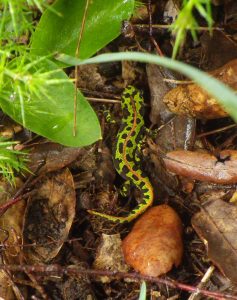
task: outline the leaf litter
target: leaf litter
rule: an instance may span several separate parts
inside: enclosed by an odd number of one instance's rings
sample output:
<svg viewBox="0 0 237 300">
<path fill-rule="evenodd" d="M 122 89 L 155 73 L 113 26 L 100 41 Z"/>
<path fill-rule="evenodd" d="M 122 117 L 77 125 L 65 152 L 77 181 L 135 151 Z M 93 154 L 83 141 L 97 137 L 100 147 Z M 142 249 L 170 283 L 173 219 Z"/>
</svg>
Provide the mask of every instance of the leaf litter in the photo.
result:
<svg viewBox="0 0 237 300">
<path fill-rule="evenodd" d="M 88 97 L 98 97 L 93 105 L 101 121 L 104 139 L 91 147 L 75 148 L 63 147 L 37 136 L 21 136 L 18 131 L 11 133 L 22 141 L 22 147 L 29 149 L 31 171 L 36 175 L 20 194 L 22 199 L 5 213 L 1 219 L 14 230 L 6 230 L 7 234 L 11 233 L 6 241 L 2 238 L 4 249 L 5 265 L 29 266 L 36 264 L 34 271 L 20 276 L 22 272 L 2 272 L 0 280 L 6 287 L 2 292 L 6 299 L 25 297 L 48 297 L 55 299 L 138 299 L 141 276 L 160 276 L 155 278 L 146 277 L 148 293 L 155 299 L 189 299 L 191 292 L 193 299 L 207 299 L 208 295 L 214 299 L 237 299 L 236 274 L 236 244 L 235 240 L 236 222 L 236 205 L 229 203 L 236 190 L 235 152 L 236 148 L 236 128 L 224 129 L 233 123 L 226 113 L 215 103 L 205 111 L 209 96 L 198 87 L 181 76 L 153 66 L 143 66 L 138 63 L 121 63 L 82 68 L 84 75 L 78 87 L 85 89 Z M 132 84 L 144 91 L 146 105 L 145 124 L 157 130 L 155 136 L 151 135 L 142 148 L 142 166 L 152 181 L 155 195 L 154 206 L 132 224 L 112 224 L 98 218 L 88 216 L 86 209 L 97 208 L 112 214 L 127 213 L 142 199 L 136 187 L 131 187 L 126 198 L 119 194 L 123 181 L 115 172 L 112 160 L 115 137 L 121 118 L 121 104 L 108 104 L 107 98 L 118 99 L 126 84 Z M 205 32 L 200 31 L 200 44 L 196 44 L 188 37 L 180 52 L 180 59 L 209 72 L 236 88 L 236 74 L 229 71 L 231 67 L 235 71 L 237 54 L 234 34 L 214 31 L 212 38 Z M 133 47 L 140 49 L 152 47 L 147 29 L 141 30 L 134 24 L 131 39 L 122 37 L 106 47 L 106 52 Z M 153 28 L 152 34 L 166 56 L 170 54 L 171 38 L 166 30 Z M 152 4 L 151 11 L 156 22 L 162 22 L 166 0 Z M 225 13 L 219 5 L 214 8 L 225 17 L 226 25 L 233 31 L 235 15 L 228 10 L 229 4 L 222 4 L 226 7 Z M 180 116 L 181 112 L 175 95 L 184 95 L 185 104 L 190 113 Z M 61 266 L 65 273 L 44 273 L 39 267 L 39 263 L 44 267 Z M 196 289 L 213 263 L 216 267 L 210 276 L 202 282 L 203 291 L 195 296 Z M 130 277 L 132 269 L 138 271 L 130 281 L 119 280 L 116 271 L 124 272 L 123 278 Z M 109 107 L 115 121 L 106 119 L 104 115 L 104 109 Z M 149 17 L 144 9 L 142 19 L 133 21 L 148 23 Z M 32 288 L 26 292 L 21 287 L 27 281 Z M 175 110 L 171 113 L 163 101 L 171 103 Z M 6 192 L 7 199 L 14 197 L 9 186 Z M 103 282 L 98 274 L 103 271 L 108 282 Z M 70 266 L 77 268 L 77 274 L 70 275 Z M 201 95 L 203 101 L 194 104 L 197 95 Z M 79 272 L 92 271 L 93 277 Z M 13 259 L 9 254 L 9 249 L 15 250 Z M 124 265 L 124 257 L 131 269 L 127 274 L 128 266 Z M 23 284 L 19 285 L 14 281 L 16 277 Z M 186 104 L 186 97 L 192 100 Z M 209 119 L 226 116 L 220 119 Z M 217 199 L 211 200 L 214 194 Z M 170 167 L 171 162 L 176 166 Z"/>
</svg>

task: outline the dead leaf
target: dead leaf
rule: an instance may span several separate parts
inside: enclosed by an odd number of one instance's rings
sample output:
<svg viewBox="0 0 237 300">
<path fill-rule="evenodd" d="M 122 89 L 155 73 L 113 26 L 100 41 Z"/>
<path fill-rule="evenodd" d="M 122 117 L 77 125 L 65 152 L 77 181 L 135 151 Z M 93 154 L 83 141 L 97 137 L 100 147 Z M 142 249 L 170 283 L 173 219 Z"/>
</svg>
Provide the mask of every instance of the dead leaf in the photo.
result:
<svg viewBox="0 0 237 300">
<path fill-rule="evenodd" d="M 167 93 L 164 98 L 164 102 L 172 112 L 183 115 L 187 115 L 202 119 L 213 119 L 228 116 L 228 114 L 218 103 L 216 99 L 209 95 L 206 91 L 201 88 L 195 83 L 189 84 L 181 85 Z M 209 73 L 211 75 L 221 81 L 235 90 L 237 89 L 237 59 L 234 59 L 220 68 Z"/>
<path fill-rule="evenodd" d="M 39 171 L 40 175 L 41 174 L 58 170 L 68 165 L 72 162 L 83 152 L 83 148 L 77 148 L 67 147 L 54 143 L 48 142 L 50 143 L 39 144 L 35 145 L 30 154 L 29 161 L 29 168 L 33 173 L 37 170 L 40 164 L 43 164 Z"/>
<path fill-rule="evenodd" d="M 159 276 L 170 271 L 173 265 L 178 266 L 181 262 L 183 252 L 182 233 L 182 224 L 180 218 L 172 208 L 167 205 L 162 205 L 151 208 L 141 216 L 141 217 L 135 224 L 132 230 L 123 241 L 123 249 L 125 260 L 131 266 L 142 274 L 150 276 Z"/>
<path fill-rule="evenodd" d="M 230 38 L 232 37 L 228 35 L 223 31 L 213 31 L 213 34 L 211 35 L 207 32 L 203 32 L 200 38 L 201 48 L 201 55 L 205 57 L 200 57 L 201 65 L 204 70 L 214 70 L 221 67 L 237 57 L 237 46 L 235 42 Z"/>
<path fill-rule="evenodd" d="M 23 218 L 25 210 L 26 204 L 23 200 L 16 203 L 12 206 L 1 216 L 0 221 L 0 239 L 4 246 L 2 249 L 2 252 L 0 262 L 2 264 L 20 264 L 22 257 L 22 236 Z M 13 281 L 13 274 L 0 269 L 0 296 L 7 300 L 20 299 L 22 299 L 23 296 L 16 285 Z M 13 188 L 9 183 L 5 181 L 1 181 L 0 186 L 0 204 L 4 204 L 8 200 L 15 194 L 16 190 L 22 186 L 22 181 L 18 178 L 16 178 L 16 187 Z M 21 279 L 19 275 L 14 274 L 15 278 Z"/>
<path fill-rule="evenodd" d="M 176 174 L 196 180 L 205 181 L 213 183 L 226 184 L 237 183 L 237 150 L 224 150 L 219 153 L 218 157 L 207 153 L 195 152 L 182 150 L 178 150 L 167 153 L 165 159 L 164 157 L 164 162 L 168 170 Z"/>
<path fill-rule="evenodd" d="M 94 90 L 102 90 L 105 84 L 105 78 L 99 73 L 101 73 L 98 64 L 94 64 L 92 65 L 82 65 L 77 67 L 77 71 L 79 75 L 78 74 L 78 79 L 77 86 L 81 88 L 81 89 Z M 73 75 L 72 73 L 73 78 L 75 77 L 74 73 Z"/>
<path fill-rule="evenodd" d="M 217 200 L 215 201 L 210 201 L 206 203 L 201 211 L 193 216 L 192 221 L 192 225 L 197 233 L 204 242 L 208 247 L 208 256 L 219 269 L 232 281 L 236 284 L 237 282 L 237 274 L 236 270 L 237 266 L 237 241 L 236 237 L 237 227 L 237 206 L 229 204 L 221 200 Z"/>
<path fill-rule="evenodd" d="M 176 191 L 179 187 L 179 183 L 178 178 L 169 172 L 167 170 L 164 164 L 162 158 L 161 160 L 160 149 L 161 147 L 157 146 L 151 139 L 148 139 L 147 141 L 149 148 L 149 156 L 150 162 L 152 166 L 152 172 L 150 172 L 150 179 L 152 180 L 153 186 L 159 186 L 159 194 L 163 189 L 167 191 L 167 188 L 170 194 L 171 194 L 170 188 L 171 189 Z"/>
<path fill-rule="evenodd" d="M 114 271 L 127 272 L 129 267 L 125 264 L 121 246 L 122 242 L 119 234 L 110 235 L 102 234 L 102 236 L 100 244 L 97 249 L 96 257 L 93 265 L 95 269 L 98 269 Z M 103 283 L 112 281 L 109 277 L 104 277 L 99 279 L 103 282 Z"/>
<path fill-rule="evenodd" d="M 161 121 L 165 122 L 171 118 L 173 114 L 169 111 L 163 101 L 164 96 L 170 89 L 169 85 L 164 81 L 165 76 L 166 78 L 165 69 L 162 68 L 155 65 L 149 64 L 147 64 L 146 69 L 147 76 L 150 92 L 151 107 L 150 114 L 150 119 L 152 123 L 153 124 L 157 124 Z"/>
<path fill-rule="evenodd" d="M 24 225 L 24 243 L 29 244 L 35 243 L 36 246 L 26 248 L 26 254 L 32 262 L 47 262 L 56 256 L 68 236 L 69 231 L 71 227 L 75 213 L 75 207 L 76 197 L 74 187 L 73 179 L 72 175 L 68 169 L 65 169 L 60 172 L 51 174 L 44 178 L 38 188 L 37 193 L 34 198 L 29 200 L 27 206 Z"/>
<path fill-rule="evenodd" d="M 45 299 L 74 300 L 78 299 L 83 300 L 95 300 L 97 299 L 93 291 L 93 287 L 88 276 L 85 274 L 78 274 L 75 276 L 54 276 L 48 277 L 44 279 L 45 288 L 48 297 Z M 80 269 L 88 269 L 88 266 L 80 262 L 76 261 L 76 266 Z M 75 257 L 72 256 L 72 262 L 75 266 Z"/>
</svg>

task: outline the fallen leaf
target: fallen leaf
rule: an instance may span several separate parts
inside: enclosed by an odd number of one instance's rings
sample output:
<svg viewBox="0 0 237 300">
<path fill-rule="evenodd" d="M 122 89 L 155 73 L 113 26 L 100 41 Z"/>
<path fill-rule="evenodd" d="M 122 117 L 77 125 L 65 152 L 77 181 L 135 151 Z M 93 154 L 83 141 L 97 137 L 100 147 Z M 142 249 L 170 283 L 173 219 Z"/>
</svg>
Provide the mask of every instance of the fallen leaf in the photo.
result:
<svg viewBox="0 0 237 300">
<path fill-rule="evenodd" d="M 237 282 L 237 274 L 236 270 L 237 266 L 237 238 L 236 240 L 237 224 L 236 220 L 237 218 L 237 207 L 221 200 L 217 200 L 213 201 L 206 202 L 201 211 L 193 216 L 192 221 L 192 225 L 197 233 L 200 237 L 205 243 L 208 247 L 208 256 L 219 269 L 232 281 L 236 284 Z"/>
<path fill-rule="evenodd" d="M 188 84 L 181 85 L 170 91 L 166 94 L 164 98 L 164 102 L 172 112 L 183 115 L 187 115 L 202 119 L 212 119 L 224 117 L 228 116 L 228 113 L 219 105 L 217 100 L 211 96 L 205 91 L 196 84 L 192 83 Z M 220 68 L 209 73 L 211 75 L 221 81 L 235 90 L 237 89 L 237 59 L 234 59 Z"/>
<path fill-rule="evenodd" d="M 83 148 L 77 148 L 67 147 L 55 143 L 49 142 L 50 143 L 39 144 L 35 145 L 32 150 L 30 154 L 29 161 L 29 168 L 33 173 L 37 170 L 40 164 L 43 164 L 38 173 L 41 174 L 58 170 L 68 165 L 76 159 L 79 155 L 83 153 Z"/>
<path fill-rule="evenodd" d="M 121 245 L 122 244 L 121 239 L 119 234 L 110 235 L 102 234 L 102 237 L 99 245 L 97 249 L 96 257 L 93 265 L 95 269 L 98 269 L 114 271 L 127 272 L 129 267 L 125 264 Z M 108 277 L 104 276 L 100 280 L 105 283 L 105 282 L 109 282 L 112 280 Z"/>
<path fill-rule="evenodd" d="M 196 180 L 205 181 L 213 183 L 226 184 L 237 183 L 237 150 L 224 150 L 219 153 L 218 157 L 207 153 L 195 152 L 182 150 L 178 150 L 167 153 L 165 159 L 164 157 L 164 162 L 168 170 L 176 174 Z"/>
<path fill-rule="evenodd" d="M 202 68 L 206 70 L 216 70 L 237 57 L 237 46 L 234 40 L 232 40 L 228 34 L 224 31 L 213 31 L 213 33 L 211 36 L 208 32 L 204 32 L 200 37 L 201 48 L 201 52 L 204 56 L 201 63 Z M 223 47 L 219 47 L 220 44 Z M 225 51 L 222 50 L 225 49 Z"/>
<path fill-rule="evenodd" d="M 57 173 L 52 173 L 46 177 L 44 179 L 39 186 L 36 195 L 28 201 L 25 217 L 23 236 L 24 236 L 24 244 L 36 244 L 36 246 L 26 248 L 25 253 L 31 262 L 47 262 L 56 256 L 68 236 L 69 231 L 71 227 L 75 213 L 75 206 L 76 198 L 73 179 L 72 175 L 68 169 L 65 169 Z"/>
<path fill-rule="evenodd" d="M 167 123 L 162 127 L 159 130 L 156 137 L 156 144 L 160 146 L 162 150 L 166 152 L 171 151 L 177 149 L 183 149 L 188 150 L 193 148 L 195 138 L 196 130 L 196 120 L 191 117 L 176 115 L 171 121 Z"/>
<path fill-rule="evenodd" d="M 156 65 L 148 64 L 147 63 L 146 70 L 147 76 L 150 92 L 151 107 L 150 114 L 150 121 L 154 124 L 159 124 L 161 120 L 162 121 L 165 122 L 171 118 L 173 114 L 169 111 L 163 101 L 163 99 L 164 95 L 168 92 L 170 88 L 169 86 L 164 80 L 165 77 L 169 77 L 165 74 L 166 70 Z"/>
<path fill-rule="evenodd" d="M 182 224 L 180 219 L 176 212 L 172 208 L 167 205 L 162 205 L 151 208 L 141 216 L 141 217 L 135 224 L 132 230 L 124 240 L 122 244 L 125 260 L 129 264 L 137 271 L 144 275 L 153 276 L 159 276 L 170 271 L 173 265 L 178 266 L 181 262 L 183 252 L 182 233 Z"/>
<path fill-rule="evenodd" d="M 13 205 L 1 216 L 0 221 L 0 240 L 3 245 L 2 250 L 0 261 L 1 264 L 20 264 L 22 257 L 22 236 L 23 218 L 25 211 L 26 204 L 24 200 L 21 200 Z M 22 275 L 16 274 L 2 270 L 0 270 L 0 295 L 4 300 L 21 299 L 23 298 L 23 296 L 13 279 L 18 280 L 22 279 Z M 22 185 L 23 184 L 19 178 L 16 178 L 16 187 L 11 186 L 8 182 L 2 180 L 0 183 L 0 205 L 4 204 L 10 198 L 11 198 Z"/>
</svg>

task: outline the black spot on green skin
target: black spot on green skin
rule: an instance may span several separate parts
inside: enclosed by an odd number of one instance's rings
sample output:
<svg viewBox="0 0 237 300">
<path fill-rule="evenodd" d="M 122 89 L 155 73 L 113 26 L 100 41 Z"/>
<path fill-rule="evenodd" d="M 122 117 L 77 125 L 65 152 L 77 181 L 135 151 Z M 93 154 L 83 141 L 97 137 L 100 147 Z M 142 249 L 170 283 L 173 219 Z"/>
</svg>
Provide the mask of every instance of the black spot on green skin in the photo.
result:
<svg viewBox="0 0 237 300">
<path fill-rule="evenodd" d="M 132 174 L 131 177 L 134 181 L 137 181 L 138 179 L 138 177 L 134 174 Z"/>
<path fill-rule="evenodd" d="M 128 131 L 129 133 L 132 129 L 132 127 L 128 126 L 126 128 L 127 133 Z"/>
<path fill-rule="evenodd" d="M 118 145 L 119 152 L 121 152 L 122 154 L 123 150 L 123 145 L 124 145 L 121 141 Z"/>
<path fill-rule="evenodd" d="M 134 146 L 131 140 L 130 139 L 127 143 L 127 147 L 132 148 Z"/>
<path fill-rule="evenodd" d="M 124 94 L 123 92 L 122 98 L 125 98 L 126 99 L 130 97 L 130 94 L 126 92 Z"/>
<path fill-rule="evenodd" d="M 144 193 L 148 193 L 150 191 L 145 187 L 144 186 L 142 190 L 143 192 Z"/>
<path fill-rule="evenodd" d="M 126 175 L 129 171 L 129 170 L 125 164 L 122 168 L 121 173 Z"/>
<path fill-rule="evenodd" d="M 140 184 L 140 188 L 143 189 L 145 186 L 146 185 L 145 182 L 143 182 Z"/>
<path fill-rule="evenodd" d="M 126 155 L 126 160 L 129 162 L 133 162 L 134 160 L 134 158 L 129 155 Z"/>
<path fill-rule="evenodd" d="M 141 167 L 137 164 L 133 166 L 133 170 L 136 171 L 138 171 L 140 168 Z"/>
<path fill-rule="evenodd" d="M 123 133 L 121 136 L 121 139 L 125 140 L 127 136 L 127 133 Z"/>
</svg>

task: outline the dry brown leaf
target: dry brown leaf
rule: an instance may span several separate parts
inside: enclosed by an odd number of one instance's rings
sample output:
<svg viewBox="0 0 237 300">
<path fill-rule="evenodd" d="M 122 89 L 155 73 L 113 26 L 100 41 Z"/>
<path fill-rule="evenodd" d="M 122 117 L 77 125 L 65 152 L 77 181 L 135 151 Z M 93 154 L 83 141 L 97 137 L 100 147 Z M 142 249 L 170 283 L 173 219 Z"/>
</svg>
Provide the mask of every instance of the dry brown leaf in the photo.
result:
<svg viewBox="0 0 237 300">
<path fill-rule="evenodd" d="M 177 114 L 187 115 L 203 119 L 213 119 L 228 116 L 227 112 L 218 104 L 217 100 L 212 97 L 205 91 L 196 84 L 192 83 L 192 84 L 181 85 L 167 93 L 164 98 L 165 103 L 171 111 Z M 234 59 L 220 68 L 209 73 L 216 78 L 232 88 L 236 90 L 237 88 L 237 59 Z"/>
<path fill-rule="evenodd" d="M 173 114 L 169 111 L 163 101 L 163 99 L 164 95 L 168 92 L 170 88 L 168 84 L 164 81 L 166 74 L 164 74 L 165 70 L 156 65 L 148 64 L 147 63 L 146 70 L 147 76 L 150 92 L 151 107 L 150 114 L 150 119 L 153 125 L 154 124 L 159 124 L 160 121 L 166 122 L 169 118 L 170 119 Z"/>
<path fill-rule="evenodd" d="M 218 157 L 207 153 L 195 152 L 182 150 L 178 150 L 167 153 L 166 157 L 164 158 L 164 162 L 168 170 L 176 174 L 201 181 L 205 181 L 213 183 L 226 184 L 237 183 L 237 150 L 224 150 L 219 153 Z"/>
<path fill-rule="evenodd" d="M 26 248 L 26 256 L 33 262 L 47 262 L 56 256 L 68 236 L 69 231 L 71 227 L 75 213 L 75 206 L 76 198 L 73 179 L 72 175 L 68 169 L 65 169 L 59 172 L 51 174 L 44 178 L 38 188 L 37 193 L 33 198 L 28 201 L 25 218 L 24 231 L 23 233 L 24 237 L 24 243 L 29 244 L 36 243 L 36 246 Z"/>
<path fill-rule="evenodd" d="M 232 281 L 236 284 L 237 282 L 237 241 L 236 237 L 237 227 L 237 206 L 229 204 L 221 200 L 207 202 L 199 213 L 195 214 L 192 220 L 192 224 L 195 230 L 208 247 L 208 256 L 219 269 Z"/>
<path fill-rule="evenodd" d="M 1 216 L 0 221 L 0 237 L 1 243 L 4 243 L 4 247 L 2 248 L 2 252 L 0 262 L 2 264 L 21 264 L 22 252 L 21 248 L 22 240 L 22 236 L 23 218 L 26 206 L 25 201 L 19 201 L 12 206 Z M 22 295 L 18 288 L 12 280 L 13 274 L 0 269 L 0 296 L 4 298 L 4 300 L 22 299 Z M 16 190 L 22 186 L 22 183 L 20 179 L 16 178 L 16 186 L 15 188 L 5 181 L 0 181 L 0 204 L 4 204 L 9 198 L 15 194 Z"/>
<path fill-rule="evenodd" d="M 209 34 L 209 32 L 204 32 L 200 37 L 201 48 L 201 52 L 204 57 L 201 60 L 201 65 L 204 70 L 216 70 L 237 57 L 237 46 L 234 40 L 224 31 L 213 31 L 212 35 Z M 224 8 L 227 9 L 227 7 Z"/>
<path fill-rule="evenodd" d="M 50 143 L 39 144 L 35 145 L 31 152 L 29 162 L 29 168 L 33 173 L 37 170 L 40 164 L 43 164 L 38 173 L 43 174 L 47 172 L 50 172 L 58 170 L 68 165 L 72 162 L 83 152 L 83 148 L 79 148 L 65 147 L 65 146 L 49 142 Z"/>
<path fill-rule="evenodd" d="M 102 269 L 106 270 L 115 271 L 127 272 L 129 267 L 125 264 L 121 245 L 122 244 L 121 239 L 119 234 L 110 235 L 102 234 L 102 236 L 100 244 L 98 247 L 95 260 L 93 265 L 95 269 Z M 99 279 L 103 282 L 109 282 L 112 280 L 108 277 L 103 276 L 105 277 Z"/>
<path fill-rule="evenodd" d="M 167 205 L 162 205 L 151 208 L 141 216 L 141 217 L 135 224 L 132 230 L 123 241 L 123 249 L 125 260 L 131 266 L 142 274 L 150 276 L 158 276 L 166 273 L 171 270 L 173 265 L 178 266 L 181 262 L 183 252 L 182 233 L 182 226 L 180 218 L 174 210 Z"/>
</svg>

